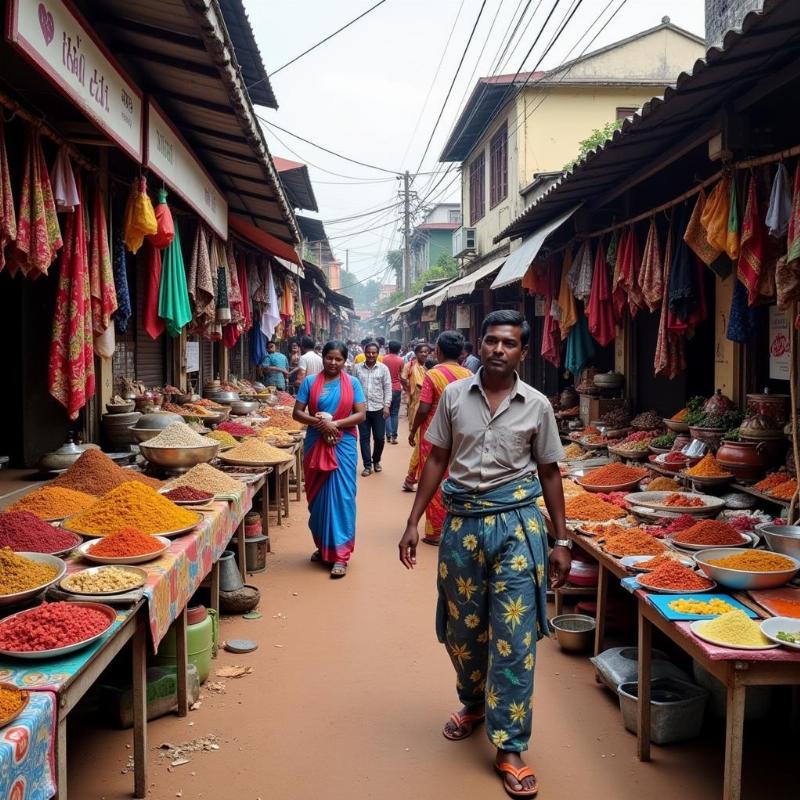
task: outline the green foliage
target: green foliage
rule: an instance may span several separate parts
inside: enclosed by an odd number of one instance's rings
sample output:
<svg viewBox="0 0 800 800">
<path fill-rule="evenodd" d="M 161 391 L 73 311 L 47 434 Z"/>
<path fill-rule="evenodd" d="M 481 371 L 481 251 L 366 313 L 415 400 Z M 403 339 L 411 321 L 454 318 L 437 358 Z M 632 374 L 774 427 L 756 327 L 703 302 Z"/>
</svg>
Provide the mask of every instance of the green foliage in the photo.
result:
<svg viewBox="0 0 800 800">
<path fill-rule="evenodd" d="M 361 281 L 355 274 L 342 270 L 340 274 L 340 284 L 342 288 L 342 293 L 352 298 L 356 308 L 367 308 L 375 304 L 378 297 L 380 286 L 379 282 L 375 280 Z"/>
<path fill-rule="evenodd" d="M 563 171 L 568 171 L 590 151 L 607 141 L 613 134 L 617 130 L 621 128 L 623 120 L 615 120 L 605 124 L 602 128 L 594 129 L 587 138 L 579 142 L 579 153 L 577 157 L 564 165 Z"/>
<path fill-rule="evenodd" d="M 389 250 L 386 257 L 387 265 L 395 272 L 396 285 L 402 285 L 403 281 L 403 266 L 404 250 Z"/>
<path fill-rule="evenodd" d="M 455 259 L 444 252 L 438 260 L 436 265 L 423 272 L 411 286 L 410 296 L 420 293 L 427 282 L 434 280 L 449 279 L 457 277 L 458 273 L 458 265 Z"/>
<path fill-rule="evenodd" d="M 402 290 L 398 290 L 382 300 L 376 305 L 376 312 L 378 313 L 399 304 L 406 296 Z"/>
</svg>

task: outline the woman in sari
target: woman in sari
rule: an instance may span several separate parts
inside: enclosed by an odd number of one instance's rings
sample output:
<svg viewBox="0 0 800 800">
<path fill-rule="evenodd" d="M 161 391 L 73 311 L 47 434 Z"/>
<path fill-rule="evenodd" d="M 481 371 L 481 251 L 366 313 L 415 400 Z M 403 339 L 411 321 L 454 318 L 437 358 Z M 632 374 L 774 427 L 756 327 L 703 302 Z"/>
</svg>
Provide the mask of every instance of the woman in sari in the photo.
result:
<svg viewBox="0 0 800 800">
<path fill-rule="evenodd" d="M 439 401 L 446 386 L 455 381 L 472 376 L 471 371 L 459 365 L 458 360 L 463 349 L 464 337 L 456 331 L 445 331 L 436 339 L 435 356 L 438 363 L 427 371 L 420 391 L 417 411 L 413 421 L 408 442 L 413 445 L 416 437 L 419 449 L 418 474 L 421 474 L 432 448 L 425 435 L 438 407 Z M 422 541 L 433 546 L 439 545 L 446 512 L 440 486 L 425 510 L 426 519 L 425 532 Z M 448 479 L 445 473 L 444 480 Z"/>
<path fill-rule="evenodd" d="M 430 353 L 430 346 L 426 343 L 419 343 L 414 349 L 414 357 L 404 366 L 401 376 L 401 382 L 408 395 L 407 414 L 409 429 L 413 426 L 419 403 L 419 396 L 426 373 L 425 363 Z M 404 491 L 413 492 L 420 475 L 419 454 L 419 440 L 413 441 L 409 438 L 410 443 L 413 448 L 408 467 L 407 474 L 402 487 Z"/>
<path fill-rule="evenodd" d="M 343 371 L 347 356 L 347 348 L 342 341 L 330 341 L 322 348 L 323 371 L 305 379 L 299 388 L 293 413 L 293 419 L 309 426 L 304 448 L 305 489 L 310 511 L 309 526 L 317 549 L 311 557 L 312 561 L 331 565 L 331 578 L 343 578 L 354 547 L 356 517 L 357 425 L 365 420 L 366 404 L 360 382 Z"/>
</svg>

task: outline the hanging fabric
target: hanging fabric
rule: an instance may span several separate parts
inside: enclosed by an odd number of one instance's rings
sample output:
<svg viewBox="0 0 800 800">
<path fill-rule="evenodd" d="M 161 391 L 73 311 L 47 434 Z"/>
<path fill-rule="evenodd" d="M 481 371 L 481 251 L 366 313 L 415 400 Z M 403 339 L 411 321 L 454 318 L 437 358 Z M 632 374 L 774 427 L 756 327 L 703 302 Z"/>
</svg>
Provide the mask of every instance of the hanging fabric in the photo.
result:
<svg viewBox="0 0 800 800">
<path fill-rule="evenodd" d="M 606 261 L 612 271 L 616 268 L 618 247 L 618 235 L 616 230 L 612 231 L 606 255 Z"/>
<path fill-rule="evenodd" d="M 572 265 L 572 252 L 570 247 L 565 252 L 561 272 L 561 277 L 557 302 L 559 310 L 559 325 L 562 342 L 568 338 L 571 329 L 575 324 L 577 320 L 577 310 L 574 296 L 573 296 L 568 283 L 567 277 Z"/>
<path fill-rule="evenodd" d="M 702 222 L 703 213 L 707 202 L 705 192 L 701 188 L 684 234 L 684 240 L 707 267 L 717 260 L 723 251 L 715 247 L 708 240 L 706 231 Z"/>
<path fill-rule="evenodd" d="M 231 321 L 223 327 L 222 340 L 225 347 L 230 349 L 237 343 L 243 330 L 243 319 L 242 296 L 239 282 L 238 269 L 234 254 L 232 243 L 229 239 L 225 249 L 227 261 L 227 269 L 229 301 L 231 316 Z"/>
<path fill-rule="evenodd" d="M 758 320 L 756 309 L 749 304 L 748 295 L 748 290 L 741 280 L 736 278 L 729 313 L 728 324 L 726 336 L 729 340 L 743 344 L 748 343 L 756 332 Z"/>
<path fill-rule="evenodd" d="M 189 270 L 188 289 L 193 312 L 194 327 L 200 335 L 206 336 L 214 322 L 215 314 L 215 293 L 214 280 L 212 276 L 211 257 L 209 252 L 207 235 L 203 224 L 199 223 L 196 229 Z"/>
<path fill-rule="evenodd" d="M 250 359 L 253 365 L 259 367 L 263 361 L 266 355 L 266 342 L 265 335 L 262 331 L 260 325 L 253 325 L 250 331 L 250 342 L 249 351 Z"/>
<path fill-rule="evenodd" d="M 167 333 L 173 337 L 179 336 L 182 330 L 192 319 L 192 315 L 187 284 L 186 272 L 183 257 L 179 229 L 175 225 L 173 239 L 164 252 L 162 258 L 157 310 L 159 318 L 163 320 Z"/>
<path fill-rule="evenodd" d="M 168 195 L 166 189 L 162 187 L 158 192 L 157 203 L 154 210 L 154 214 L 156 221 L 156 231 L 148 236 L 149 240 L 157 249 L 162 250 L 168 247 L 171 243 L 175 235 L 175 230 L 174 221 L 167 200 Z"/>
<path fill-rule="evenodd" d="M 55 205 L 58 212 L 65 213 L 74 211 L 80 203 L 74 175 L 67 148 L 62 145 L 59 149 L 51 173 L 51 180 Z"/>
<path fill-rule="evenodd" d="M 50 181 L 41 145 L 40 132 L 32 127 L 28 136 L 24 173 L 17 217 L 17 237 L 8 254 L 8 267 L 13 276 L 20 270 L 25 276 L 36 277 L 47 272 L 63 243 Z"/>
<path fill-rule="evenodd" d="M 111 317 L 117 311 L 118 303 L 107 233 L 107 225 L 105 213 L 105 199 L 99 187 L 95 187 L 89 238 L 89 273 L 91 304 L 91 315 L 94 353 L 100 358 L 111 358 L 115 350 L 115 332 Z"/>
<path fill-rule="evenodd" d="M 298 283 L 298 285 L 294 300 L 293 323 L 295 327 L 301 327 L 305 328 L 306 320 L 301 289 Z"/>
<path fill-rule="evenodd" d="M 79 210 L 67 216 L 65 234 L 65 246 L 62 253 L 54 313 L 48 370 L 48 388 L 51 395 L 66 409 L 69 419 L 74 420 L 95 390 L 95 384 L 89 268 L 84 215 Z M 77 180 L 78 198 L 82 197 L 81 180 Z"/>
<path fill-rule="evenodd" d="M 144 293 L 142 311 L 142 327 L 153 340 L 157 339 L 165 330 L 164 322 L 159 316 L 159 296 L 161 280 L 162 267 L 160 250 L 148 239 L 145 244 L 145 267 L 142 274 L 143 282 L 142 289 Z"/>
<path fill-rule="evenodd" d="M 263 311 L 260 323 L 260 328 L 264 336 L 269 340 L 273 336 L 276 327 L 281 320 L 280 312 L 274 282 L 273 273 L 271 265 L 267 265 L 265 272 L 265 286 L 266 302 Z"/>
<path fill-rule="evenodd" d="M 136 254 L 143 244 L 145 236 L 156 234 L 158 229 L 158 224 L 153 207 L 147 192 L 147 182 L 145 177 L 141 176 L 132 182 L 125 210 L 123 225 L 123 238 L 127 248 L 131 253 Z"/>
<path fill-rule="evenodd" d="M 706 239 L 710 246 L 721 253 L 727 250 L 727 232 L 730 207 L 730 188 L 731 178 L 726 174 L 715 186 L 709 195 L 701 212 L 700 221 L 706 233 Z"/>
<path fill-rule="evenodd" d="M 247 260 L 244 254 L 240 254 L 237 263 L 237 269 L 239 285 L 242 303 L 242 314 L 243 318 L 242 323 L 243 331 L 249 331 L 252 324 L 252 316 L 250 300 L 250 290 Z"/>
<path fill-rule="evenodd" d="M 629 244 L 628 240 L 632 232 L 630 228 L 624 230 L 620 233 L 615 253 L 615 264 L 613 271 L 611 285 L 612 307 L 614 315 L 615 323 L 618 327 L 622 324 L 624 317 L 624 313 L 627 301 L 625 291 L 623 271 L 623 265 L 627 257 L 627 252 Z"/>
<path fill-rule="evenodd" d="M 307 294 L 303 296 L 303 300 L 305 316 L 305 320 L 304 333 L 307 335 L 312 335 L 312 320 L 311 303 Z"/>
<path fill-rule="evenodd" d="M 631 318 L 635 318 L 638 311 L 644 304 L 639 284 L 639 274 L 641 267 L 641 260 L 638 241 L 635 229 L 632 224 L 628 230 L 627 242 L 624 256 L 621 256 L 622 263 L 620 267 L 622 283 L 626 295 Z"/>
<path fill-rule="evenodd" d="M 551 258 L 546 266 L 540 266 L 539 270 L 542 278 L 541 284 L 546 308 L 542 337 L 541 354 L 543 358 L 557 368 L 561 365 L 561 341 L 560 330 L 558 321 L 553 313 L 554 301 L 560 282 L 560 270 Z"/>
<path fill-rule="evenodd" d="M 5 142 L 5 132 L 2 117 L 0 113 L 0 272 L 5 267 L 5 251 L 7 246 L 17 238 L 17 227 L 7 154 Z"/>
<path fill-rule="evenodd" d="M 729 194 L 729 209 L 726 232 L 726 245 L 725 250 L 727 255 L 732 261 L 736 261 L 739 257 L 740 245 L 740 235 L 739 237 L 740 226 L 736 182 L 735 174 L 730 181 Z"/>
<path fill-rule="evenodd" d="M 588 299 L 591 293 L 592 281 L 592 271 L 593 263 L 590 240 L 587 240 L 582 243 L 567 277 L 568 283 L 573 294 L 576 299 L 584 301 Z"/>
<path fill-rule="evenodd" d="M 740 251 L 737 267 L 737 274 L 738 278 L 747 290 L 748 304 L 752 305 L 758 301 L 759 297 L 758 289 L 761 278 L 761 273 L 764 256 L 764 232 L 762 218 L 758 207 L 757 184 L 755 176 L 751 174 L 747 193 L 747 197 L 742 230 Z"/>
<path fill-rule="evenodd" d="M 771 187 L 769 203 L 765 219 L 769 234 L 774 238 L 779 238 L 787 234 L 792 204 L 792 199 L 789 175 L 783 162 L 779 162 L 775 176 Z"/>
<path fill-rule="evenodd" d="M 293 289 L 293 285 L 288 275 L 283 278 L 282 287 L 283 285 L 283 290 L 281 295 L 280 308 L 280 314 L 282 319 L 287 320 L 291 319 L 294 311 Z"/>
<path fill-rule="evenodd" d="M 216 325 L 223 325 L 231 321 L 231 311 L 229 303 L 228 278 L 228 269 L 227 256 L 224 244 L 218 237 L 213 237 L 211 244 L 210 251 L 212 262 L 212 275 L 216 275 L 216 298 L 215 319 Z"/>
<path fill-rule="evenodd" d="M 580 372 L 594 356 L 595 352 L 593 341 L 590 335 L 586 318 L 583 314 L 579 313 L 575 324 L 571 329 L 567 341 L 565 359 L 565 367 L 576 379 Z"/>
<path fill-rule="evenodd" d="M 681 214 L 677 227 L 678 241 L 672 261 L 668 287 L 669 309 L 681 324 L 687 321 L 695 302 L 694 271 L 692 261 L 691 252 L 682 235 L 686 221 L 686 205 L 684 204 L 679 213 Z"/>
<path fill-rule="evenodd" d="M 588 329 L 594 339 L 603 347 L 607 346 L 615 337 L 615 325 L 614 312 L 611 301 L 611 292 L 609 284 L 609 272 L 605 257 L 605 253 L 601 240 L 596 250 L 592 289 L 586 314 L 588 325 Z"/>
<path fill-rule="evenodd" d="M 686 367 L 684 336 L 669 331 L 669 291 L 664 291 L 662 298 L 661 312 L 654 361 L 654 376 L 675 379 Z M 666 241 L 664 259 L 664 276 L 663 280 L 665 287 L 669 287 L 671 280 L 671 273 L 673 257 L 673 225 L 671 220 Z"/>
<path fill-rule="evenodd" d="M 117 310 L 113 314 L 116 330 L 121 333 L 126 332 L 132 313 L 132 309 L 127 272 L 127 256 L 122 234 L 121 215 L 116 208 L 112 216 L 112 265 L 117 301 Z"/>
<path fill-rule="evenodd" d="M 656 311 L 660 306 L 664 288 L 663 281 L 663 265 L 655 218 L 651 218 L 643 255 L 640 281 L 643 302 L 651 313 Z"/>
</svg>

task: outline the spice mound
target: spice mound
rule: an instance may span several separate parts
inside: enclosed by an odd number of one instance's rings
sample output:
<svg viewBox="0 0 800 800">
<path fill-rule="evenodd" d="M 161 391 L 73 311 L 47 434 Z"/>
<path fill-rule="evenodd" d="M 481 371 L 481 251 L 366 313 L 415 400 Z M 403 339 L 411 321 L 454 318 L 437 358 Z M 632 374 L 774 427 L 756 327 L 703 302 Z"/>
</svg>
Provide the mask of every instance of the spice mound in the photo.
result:
<svg viewBox="0 0 800 800">
<path fill-rule="evenodd" d="M 734 610 L 734 607 L 720 598 L 712 598 L 707 601 L 703 601 L 685 598 L 679 598 L 668 603 L 668 607 L 672 610 L 684 614 L 707 615 L 720 615 L 728 612 Z"/>
<path fill-rule="evenodd" d="M 771 474 L 754 485 L 753 488 L 758 491 L 767 493 L 781 484 L 787 482 L 790 478 L 789 474 L 783 471 L 779 471 Z"/>
<path fill-rule="evenodd" d="M 244 487 L 242 482 L 207 464 L 198 464 L 182 475 L 169 483 L 169 487 L 188 486 L 216 494 L 237 493 Z"/>
<path fill-rule="evenodd" d="M 6 720 L 17 714 L 24 705 L 26 700 L 27 694 L 26 692 L 10 685 L 2 685 L 0 688 L 0 720 Z"/>
<path fill-rule="evenodd" d="M 644 587 L 649 588 L 694 591 L 705 590 L 712 587 L 713 582 L 690 569 L 675 561 L 669 561 L 659 566 L 651 572 L 639 578 L 638 582 Z"/>
<path fill-rule="evenodd" d="M 646 488 L 646 491 L 669 491 L 673 492 L 680 489 L 678 482 L 666 477 L 658 477 L 651 481 Z"/>
<path fill-rule="evenodd" d="M 36 552 L 52 554 L 63 551 L 75 545 L 78 539 L 74 534 L 59 528 L 54 527 L 28 511 L 9 511 L 0 515 L 0 547 L 8 547 L 17 552 Z"/>
<path fill-rule="evenodd" d="M 97 501 L 95 496 L 83 492 L 55 486 L 46 486 L 24 496 L 8 507 L 7 511 L 27 511 L 44 520 L 53 519 L 61 519 L 84 510 Z"/>
<path fill-rule="evenodd" d="M 769 494 L 774 498 L 787 501 L 791 501 L 797 491 L 798 485 L 797 481 L 794 479 L 791 479 L 779 484 L 770 490 Z"/>
<path fill-rule="evenodd" d="M 679 544 L 687 544 L 717 546 L 735 545 L 744 543 L 745 537 L 729 524 L 718 520 L 702 520 L 688 528 L 673 535 L 673 541 Z"/>
<path fill-rule="evenodd" d="M 208 491 L 197 489 L 191 486 L 178 486 L 163 494 L 165 497 L 174 502 L 187 502 L 204 503 L 214 498 L 214 494 Z"/>
<path fill-rule="evenodd" d="M 229 433 L 223 430 L 216 429 L 207 434 L 206 438 L 218 441 L 222 447 L 231 447 L 237 445 L 237 440 Z"/>
<path fill-rule="evenodd" d="M 662 565 L 676 561 L 680 561 L 681 557 L 677 552 L 667 550 L 663 554 L 655 556 L 647 561 L 640 562 L 636 565 L 638 569 L 653 570 Z"/>
<path fill-rule="evenodd" d="M 146 534 L 134 528 L 123 528 L 105 537 L 94 544 L 89 549 L 91 555 L 106 558 L 120 558 L 144 555 L 161 551 L 162 544 L 150 534 Z"/>
<path fill-rule="evenodd" d="M 120 467 L 106 455 L 100 451 L 91 449 L 86 451 L 70 466 L 66 472 L 50 483 L 51 487 L 55 486 L 67 488 L 100 497 L 112 489 L 126 482 L 138 482 L 156 489 L 162 485 L 160 481 L 146 476 L 138 472 Z"/>
<path fill-rule="evenodd" d="M 564 460 L 575 460 L 584 458 L 586 454 L 586 451 L 576 443 L 571 443 L 564 449 Z"/>
<path fill-rule="evenodd" d="M 288 431 L 302 431 L 303 425 L 293 419 L 291 412 L 283 411 L 276 409 L 269 409 L 266 413 L 269 425 L 275 427 L 281 428 Z"/>
<path fill-rule="evenodd" d="M 106 614 L 94 608 L 67 602 L 54 602 L 41 605 L 0 622 L 0 649 L 21 652 L 32 652 L 49 650 L 64 647 L 87 640 L 105 631 L 112 623 Z"/>
<path fill-rule="evenodd" d="M 702 507 L 706 504 L 698 497 L 692 497 L 685 494 L 677 493 L 673 493 L 664 499 L 661 503 L 665 506 L 674 507 L 681 507 L 685 508 L 690 507 Z"/>
<path fill-rule="evenodd" d="M 234 447 L 223 456 L 223 460 L 236 461 L 257 464 L 273 464 L 293 460 L 294 456 L 286 451 L 273 446 L 264 441 L 257 439 L 250 439 Z"/>
<path fill-rule="evenodd" d="M 142 586 L 143 580 L 141 576 L 133 572 L 112 566 L 98 568 L 94 571 L 86 570 L 71 574 L 60 583 L 61 587 L 67 591 L 82 593 L 105 593 L 117 591 L 123 592 Z"/>
<path fill-rule="evenodd" d="M 224 421 L 215 429 L 229 434 L 233 437 L 243 438 L 256 436 L 257 432 L 253 427 L 236 421 Z"/>
<path fill-rule="evenodd" d="M 69 528 L 78 532 L 96 536 L 105 536 L 124 527 L 134 527 L 147 534 L 174 531 L 194 525 L 197 521 L 197 513 L 178 506 L 153 489 L 137 482 L 127 482 L 113 489 L 87 511 L 72 517 L 68 520 Z"/>
<path fill-rule="evenodd" d="M 603 466 L 593 470 L 586 474 L 582 479 L 583 484 L 591 486 L 620 486 L 634 481 L 639 480 L 647 475 L 647 470 L 628 466 L 617 463 Z"/>
<path fill-rule="evenodd" d="M 621 557 L 632 555 L 658 555 L 663 553 L 667 547 L 650 534 L 640 528 L 631 528 L 615 534 L 607 536 L 602 543 L 603 548 L 610 554 Z"/>
<path fill-rule="evenodd" d="M 730 555 L 720 559 L 708 560 L 708 564 L 728 569 L 752 572 L 766 572 L 787 571 L 795 569 L 795 565 L 793 561 L 781 555 L 762 551 L 750 551 Z"/>
<path fill-rule="evenodd" d="M 767 647 L 772 643 L 762 634 L 758 623 L 752 620 L 742 611 L 737 608 L 714 619 L 697 626 L 698 631 L 704 636 L 717 642 L 733 646 L 758 647 Z"/>
<path fill-rule="evenodd" d="M 27 591 L 46 584 L 54 579 L 58 573 L 57 568 L 37 562 L 19 555 L 8 548 L 1 548 L 0 553 L 0 595 L 7 595 Z"/>
<path fill-rule="evenodd" d="M 177 422 L 168 426 L 160 433 L 145 443 L 147 447 L 160 448 L 197 448 L 210 446 L 214 442 L 209 442 L 206 437 L 194 431 L 187 425 L 181 422 Z"/>
<path fill-rule="evenodd" d="M 694 466 L 686 470 L 687 475 L 693 477 L 706 477 L 715 478 L 732 477 L 732 474 L 724 469 L 717 460 L 713 454 L 709 452 Z"/>
<path fill-rule="evenodd" d="M 570 519 L 601 522 L 621 518 L 626 516 L 625 510 L 614 504 L 605 501 L 595 495 L 583 492 L 567 499 L 565 505 L 566 517 Z"/>
</svg>

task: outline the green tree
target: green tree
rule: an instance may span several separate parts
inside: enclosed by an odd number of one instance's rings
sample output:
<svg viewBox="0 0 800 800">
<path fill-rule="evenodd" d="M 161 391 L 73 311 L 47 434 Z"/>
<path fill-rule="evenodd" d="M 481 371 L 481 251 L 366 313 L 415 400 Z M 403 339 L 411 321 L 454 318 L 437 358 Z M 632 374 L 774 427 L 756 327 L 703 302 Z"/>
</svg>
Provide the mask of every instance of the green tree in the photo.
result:
<svg viewBox="0 0 800 800">
<path fill-rule="evenodd" d="M 342 288 L 342 293 L 352 298 L 356 308 L 367 308 L 373 305 L 377 301 L 380 285 L 378 281 L 374 280 L 361 281 L 356 274 L 342 270 L 340 274 L 340 284 Z"/>
<path fill-rule="evenodd" d="M 386 257 L 387 264 L 394 272 L 396 285 L 401 286 L 403 283 L 403 266 L 404 250 L 389 250 Z"/>
<path fill-rule="evenodd" d="M 564 165 L 563 171 L 568 171 L 584 157 L 589 152 L 606 142 L 615 132 L 621 128 L 623 120 L 615 120 L 605 124 L 602 128 L 594 129 L 588 137 L 579 143 L 579 152 L 577 157 Z"/>
<path fill-rule="evenodd" d="M 457 277 L 458 273 L 458 263 L 453 257 L 445 253 L 442 253 L 434 266 L 422 273 L 412 285 L 410 293 L 411 296 L 420 293 L 427 282 L 435 280 L 450 279 Z"/>
</svg>

